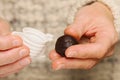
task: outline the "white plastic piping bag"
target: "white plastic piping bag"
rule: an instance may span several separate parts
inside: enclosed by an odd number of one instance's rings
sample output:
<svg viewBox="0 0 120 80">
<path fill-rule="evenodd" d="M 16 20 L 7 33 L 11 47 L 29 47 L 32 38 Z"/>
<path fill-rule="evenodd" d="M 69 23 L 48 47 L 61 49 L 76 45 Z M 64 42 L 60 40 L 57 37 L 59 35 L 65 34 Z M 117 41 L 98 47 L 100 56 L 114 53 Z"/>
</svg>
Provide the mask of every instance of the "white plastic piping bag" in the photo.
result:
<svg viewBox="0 0 120 80">
<path fill-rule="evenodd" d="M 25 29 L 24 27 L 22 32 L 13 31 L 12 33 L 13 35 L 17 35 L 21 37 L 22 38 L 25 45 L 29 47 L 30 51 L 30 55 L 33 61 L 34 59 L 35 57 L 36 59 L 36 56 L 44 57 L 45 55 L 44 51 L 45 53 L 45 47 L 47 42 L 49 42 L 53 40 L 53 35 L 52 35 L 48 33 L 46 34 L 36 29 L 32 28 L 30 28 L 26 27 Z"/>
</svg>

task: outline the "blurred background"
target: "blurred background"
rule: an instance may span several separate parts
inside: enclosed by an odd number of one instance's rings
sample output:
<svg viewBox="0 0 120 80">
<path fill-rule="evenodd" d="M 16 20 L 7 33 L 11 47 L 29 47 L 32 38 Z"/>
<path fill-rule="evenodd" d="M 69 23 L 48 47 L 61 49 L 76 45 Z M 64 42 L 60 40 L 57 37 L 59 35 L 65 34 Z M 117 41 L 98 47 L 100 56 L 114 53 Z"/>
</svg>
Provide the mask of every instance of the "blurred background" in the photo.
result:
<svg viewBox="0 0 120 80">
<path fill-rule="evenodd" d="M 48 56 L 50 50 L 54 49 L 54 45 L 56 40 L 59 36 L 63 35 L 64 31 L 68 24 L 67 23 L 67 19 L 71 9 L 71 7 L 75 5 L 75 0 L 0 0 L 0 17 L 10 22 L 12 30 L 19 31 L 20 31 L 25 27 L 32 27 L 40 30 L 46 33 L 50 33 L 54 35 L 54 40 L 50 43 L 47 44 L 45 55 Z M 42 58 L 39 56 L 38 56 L 36 61 L 18 73 L 12 75 L 4 78 L 0 78 L 0 80 L 120 80 L 120 51 L 118 47 L 115 50 L 115 54 L 111 57 L 107 58 L 102 61 L 96 66 L 93 69 L 89 70 L 62 70 L 56 71 L 52 70 L 51 66 L 51 62 L 48 57 L 44 58 Z M 120 47 L 120 43 L 117 43 L 117 47 L 119 45 Z"/>
</svg>

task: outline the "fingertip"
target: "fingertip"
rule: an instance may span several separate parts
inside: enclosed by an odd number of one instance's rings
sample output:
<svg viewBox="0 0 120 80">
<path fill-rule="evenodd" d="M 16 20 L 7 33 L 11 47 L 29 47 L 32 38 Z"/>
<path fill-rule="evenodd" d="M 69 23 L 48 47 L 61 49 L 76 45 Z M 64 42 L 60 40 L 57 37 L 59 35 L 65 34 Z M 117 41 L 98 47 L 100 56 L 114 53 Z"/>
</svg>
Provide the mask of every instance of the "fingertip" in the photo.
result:
<svg viewBox="0 0 120 80">
<path fill-rule="evenodd" d="M 61 58 L 61 57 L 58 53 L 57 54 L 55 50 L 52 50 L 49 55 L 49 58 L 53 61 L 57 59 Z"/>
<path fill-rule="evenodd" d="M 26 49 L 29 54 L 30 54 L 30 48 L 28 46 L 24 45 L 22 46 Z"/>
<path fill-rule="evenodd" d="M 19 62 L 21 66 L 26 66 L 30 64 L 31 63 L 31 59 L 28 55 L 28 57 L 23 58 L 25 59 L 20 60 L 20 62 Z"/>
<path fill-rule="evenodd" d="M 52 62 L 52 69 L 55 70 L 59 70 L 64 68 L 65 67 L 64 62 L 65 62 L 65 58 L 61 58 L 59 59 L 58 59 Z"/>
<path fill-rule="evenodd" d="M 64 31 L 64 34 L 73 36 L 74 37 L 77 39 L 79 38 L 79 36 L 73 25 L 68 26 Z"/>
<path fill-rule="evenodd" d="M 68 48 L 67 49 L 65 52 L 65 55 L 69 58 L 76 57 L 74 56 L 77 52 L 76 49 L 77 49 L 76 45 L 72 45 L 74 46 L 71 46 Z M 74 48 L 75 48 L 75 49 L 74 50 Z"/>
<path fill-rule="evenodd" d="M 21 37 L 17 35 L 12 35 L 13 40 L 15 40 L 19 42 L 18 45 L 22 45 L 23 41 Z"/>
</svg>

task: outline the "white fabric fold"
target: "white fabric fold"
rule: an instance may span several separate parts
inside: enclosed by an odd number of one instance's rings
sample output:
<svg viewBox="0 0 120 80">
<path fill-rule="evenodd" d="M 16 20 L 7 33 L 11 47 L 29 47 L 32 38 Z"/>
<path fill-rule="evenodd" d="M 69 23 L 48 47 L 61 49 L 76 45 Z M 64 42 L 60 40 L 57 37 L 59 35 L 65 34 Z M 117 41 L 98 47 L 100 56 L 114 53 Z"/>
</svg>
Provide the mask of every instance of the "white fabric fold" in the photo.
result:
<svg viewBox="0 0 120 80">
<path fill-rule="evenodd" d="M 53 35 L 52 35 L 48 33 L 46 34 L 38 30 L 31 28 L 23 28 L 23 31 L 21 32 L 13 31 L 12 33 L 13 35 L 17 35 L 21 37 L 23 40 L 24 44 L 30 48 L 30 55 L 33 60 L 37 57 L 35 56 L 45 57 L 45 53 L 46 43 L 52 41 L 53 39 Z"/>
</svg>

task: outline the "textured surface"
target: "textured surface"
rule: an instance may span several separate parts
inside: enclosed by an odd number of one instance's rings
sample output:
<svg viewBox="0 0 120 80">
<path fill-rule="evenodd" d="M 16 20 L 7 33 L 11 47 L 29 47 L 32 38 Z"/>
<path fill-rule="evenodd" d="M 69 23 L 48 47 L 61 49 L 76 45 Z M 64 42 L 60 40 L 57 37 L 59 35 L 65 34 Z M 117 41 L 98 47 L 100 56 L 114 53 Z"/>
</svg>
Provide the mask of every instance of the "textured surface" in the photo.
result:
<svg viewBox="0 0 120 80">
<path fill-rule="evenodd" d="M 48 55 L 49 51 L 54 48 L 54 45 L 57 38 L 62 35 L 64 30 L 67 25 L 67 18 L 68 14 L 71 9 L 71 7 L 75 2 L 75 0 L 0 0 L 0 16 L 10 22 L 13 30 L 21 31 L 23 27 L 30 26 L 28 27 L 33 27 L 40 30 L 44 32 L 48 32 L 54 35 L 54 41 L 48 44 L 46 50 L 46 55 Z M 86 71 L 82 70 L 67 70 L 53 71 L 51 68 L 50 62 L 47 56 L 44 60 L 42 60 L 38 57 L 39 62 L 37 61 L 30 65 L 20 72 L 18 73 L 5 78 L 1 78 L 0 80 L 120 80 L 120 50 L 117 46 L 116 50 L 115 55 L 109 58 L 105 59 L 91 70 Z M 118 43 L 118 46 L 120 46 L 120 43 Z"/>
</svg>

